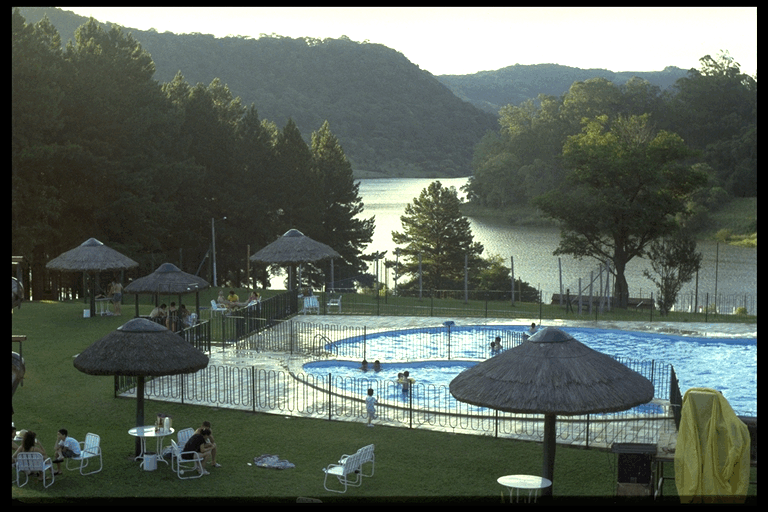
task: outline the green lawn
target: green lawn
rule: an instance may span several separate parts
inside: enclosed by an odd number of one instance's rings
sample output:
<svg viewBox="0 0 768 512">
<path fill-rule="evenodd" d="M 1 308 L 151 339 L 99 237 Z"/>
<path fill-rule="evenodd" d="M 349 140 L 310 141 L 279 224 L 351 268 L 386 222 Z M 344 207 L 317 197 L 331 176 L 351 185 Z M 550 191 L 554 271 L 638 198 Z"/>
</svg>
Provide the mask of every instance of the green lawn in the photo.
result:
<svg viewBox="0 0 768 512">
<path fill-rule="evenodd" d="M 12 483 L 12 499 L 20 502 L 51 501 L 85 503 L 89 501 L 123 504 L 122 498 L 147 498 L 147 504 L 157 504 L 159 498 L 169 498 L 169 504 L 179 504 L 183 498 L 197 505 L 208 499 L 214 504 L 275 500 L 293 502 L 300 496 L 334 500 L 394 501 L 401 499 L 432 501 L 461 500 L 482 503 L 500 503 L 503 489 L 496 481 L 497 476 L 514 473 L 540 474 L 543 447 L 537 443 L 380 426 L 368 428 L 363 424 L 291 417 L 149 401 L 144 405 L 147 419 L 160 412 L 172 415 L 175 428 L 196 427 L 205 419 L 211 422 L 220 447 L 218 458 L 223 467 L 211 469 L 211 475 L 197 480 L 180 481 L 163 462 L 155 472 L 144 472 L 132 458 L 135 440 L 126 433 L 135 423 L 136 401 L 113 397 L 113 378 L 88 376 L 75 369 L 71 361 L 78 353 L 134 316 L 132 299 L 128 299 L 121 317 L 82 318 L 83 303 L 25 303 L 13 313 L 12 334 L 28 336 L 22 347 L 27 369 L 24 385 L 18 389 L 13 401 L 15 426 L 36 431 L 51 456 L 56 430 L 64 427 L 81 442 L 88 431 L 101 435 L 105 469 L 100 473 L 86 477 L 67 471 L 47 490 L 36 480 L 19 489 Z M 610 498 L 615 492 L 616 457 L 604 451 L 559 447 L 557 451 L 554 492 L 556 499 Z M 376 444 L 375 476 L 342 495 L 323 490 L 323 467 L 369 443 Z M 274 454 L 295 464 L 296 468 L 280 471 L 263 469 L 246 465 L 261 454 Z M 668 482 L 664 494 L 674 495 L 674 483 Z"/>
</svg>

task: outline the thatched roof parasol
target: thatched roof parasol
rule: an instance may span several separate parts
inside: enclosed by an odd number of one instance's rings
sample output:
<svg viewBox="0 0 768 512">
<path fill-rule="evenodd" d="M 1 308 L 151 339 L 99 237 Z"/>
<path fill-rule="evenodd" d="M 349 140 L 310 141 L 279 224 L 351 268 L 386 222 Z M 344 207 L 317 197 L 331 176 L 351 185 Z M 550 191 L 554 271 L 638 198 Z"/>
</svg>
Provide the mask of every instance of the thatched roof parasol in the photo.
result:
<svg viewBox="0 0 768 512">
<path fill-rule="evenodd" d="M 209 360 L 205 354 L 163 326 L 143 318 L 134 318 L 88 347 L 74 359 L 73 365 L 80 371 L 90 375 L 118 375 L 138 377 L 137 392 L 137 409 L 136 426 L 144 426 L 144 376 L 160 376 L 192 373 L 207 367 Z"/>
<path fill-rule="evenodd" d="M 138 263 L 117 251 L 106 246 L 96 238 L 90 238 L 79 246 L 66 252 L 51 260 L 46 264 L 46 268 L 66 272 L 95 272 L 125 270 L 137 267 Z M 95 317 L 95 284 L 92 280 L 90 307 L 91 317 Z"/>
<path fill-rule="evenodd" d="M 282 236 L 250 257 L 251 261 L 262 263 L 286 266 L 293 266 L 303 263 L 319 261 L 341 257 L 339 253 L 329 246 L 314 240 L 295 229 L 291 229 Z M 292 289 L 292 283 L 288 287 Z"/>
<path fill-rule="evenodd" d="M 209 288 L 209 283 L 200 277 L 184 272 L 174 265 L 170 263 L 164 263 L 157 268 L 153 273 L 135 280 L 125 287 L 124 292 L 137 295 L 136 308 L 136 316 L 138 316 L 138 294 L 177 294 L 181 295 L 189 293 L 196 293 L 196 307 L 199 315 L 199 291 L 204 290 Z"/>
<path fill-rule="evenodd" d="M 64 253 L 48 262 L 46 268 L 56 270 L 72 272 L 122 270 L 133 268 L 138 266 L 137 262 L 106 246 L 96 238 L 90 238 L 79 246 Z"/>
<path fill-rule="evenodd" d="M 91 375 L 158 376 L 192 373 L 208 366 L 208 357 L 181 337 L 163 326 L 145 318 L 134 318 L 87 348 L 74 359 L 74 365 L 78 370 Z"/>
<path fill-rule="evenodd" d="M 339 257 L 339 253 L 327 245 L 309 238 L 296 229 L 291 229 L 282 236 L 250 257 L 251 261 L 271 264 L 290 265 L 308 262 L 314 262 Z"/>
<path fill-rule="evenodd" d="M 555 415 L 577 415 L 601 412 L 618 412 L 651 401 L 654 395 L 654 386 L 649 380 L 607 355 L 591 349 L 560 329 L 548 327 L 541 330 L 526 341 L 459 374 L 450 384 L 450 392 L 459 401 L 508 412 L 545 414 L 544 465 L 543 476 L 552 481 L 554 463 L 555 441 Z"/>
<path fill-rule="evenodd" d="M 125 293 L 142 294 L 155 294 L 159 293 L 178 294 L 190 293 L 209 288 L 209 283 L 205 280 L 197 276 L 182 271 L 177 267 L 170 263 L 164 263 L 157 268 L 153 273 L 135 280 L 126 286 L 124 290 Z"/>
</svg>

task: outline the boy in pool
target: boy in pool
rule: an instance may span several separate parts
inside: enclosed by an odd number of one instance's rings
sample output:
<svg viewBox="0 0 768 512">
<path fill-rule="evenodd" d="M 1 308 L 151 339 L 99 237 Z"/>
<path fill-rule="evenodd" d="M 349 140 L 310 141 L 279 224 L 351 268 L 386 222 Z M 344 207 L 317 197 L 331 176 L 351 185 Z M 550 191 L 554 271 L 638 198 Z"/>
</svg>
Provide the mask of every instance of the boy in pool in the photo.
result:
<svg viewBox="0 0 768 512">
<path fill-rule="evenodd" d="M 367 392 L 368 396 L 366 398 L 366 407 L 368 416 L 368 420 L 367 427 L 373 427 L 372 420 L 376 418 L 375 410 L 375 406 L 378 403 L 376 399 L 373 395 L 373 389 L 369 388 Z"/>
</svg>

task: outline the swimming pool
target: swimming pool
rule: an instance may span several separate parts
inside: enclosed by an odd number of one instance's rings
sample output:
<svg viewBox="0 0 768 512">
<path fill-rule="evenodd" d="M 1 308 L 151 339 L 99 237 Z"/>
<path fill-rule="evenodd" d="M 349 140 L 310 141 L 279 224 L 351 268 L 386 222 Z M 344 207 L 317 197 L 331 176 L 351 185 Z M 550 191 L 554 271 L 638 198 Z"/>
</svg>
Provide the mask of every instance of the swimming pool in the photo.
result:
<svg viewBox="0 0 768 512">
<path fill-rule="evenodd" d="M 313 362 L 304 365 L 304 372 L 326 378 L 328 374 L 357 379 L 362 378 L 374 385 L 381 381 L 396 381 L 398 373 L 408 370 L 417 383 L 440 389 L 444 387 L 446 391 L 451 380 L 459 373 L 491 355 L 489 344 L 497 336 L 501 336 L 506 348 L 526 330 L 526 326 L 496 326 L 491 329 L 484 326 L 455 326 L 450 329 L 442 328 L 382 332 L 330 343 L 327 348 L 333 352 L 344 346 L 344 357 L 358 360 Z M 622 359 L 672 364 L 677 375 L 682 393 L 692 387 L 705 387 L 721 390 L 738 415 L 757 416 L 757 359 L 756 339 L 716 338 L 696 338 L 665 334 L 599 329 L 562 327 L 561 329 L 591 348 Z M 357 358 L 349 354 L 362 354 L 348 349 L 359 348 L 362 344 L 367 362 L 381 361 L 383 370 L 363 372 L 360 368 L 361 357 Z M 388 398 L 400 399 L 397 385 L 385 387 Z M 354 390 L 355 394 L 365 394 L 368 384 L 360 383 L 366 389 Z M 409 353 L 418 352 L 420 361 L 414 361 Z"/>
</svg>

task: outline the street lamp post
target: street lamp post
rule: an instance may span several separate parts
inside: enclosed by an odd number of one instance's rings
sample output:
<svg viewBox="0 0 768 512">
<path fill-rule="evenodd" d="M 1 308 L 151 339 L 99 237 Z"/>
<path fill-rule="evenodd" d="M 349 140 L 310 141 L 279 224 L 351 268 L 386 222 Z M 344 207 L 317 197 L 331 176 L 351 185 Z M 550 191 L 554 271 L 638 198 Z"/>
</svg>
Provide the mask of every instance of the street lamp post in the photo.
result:
<svg viewBox="0 0 768 512">
<path fill-rule="evenodd" d="M 211 221 L 212 239 L 212 254 L 213 276 L 213 286 L 217 287 L 217 277 L 216 256 L 216 252 L 215 243 L 216 239 L 215 234 L 215 218 L 212 217 Z M 220 220 L 226 220 L 226 217 L 224 217 Z"/>
</svg>

